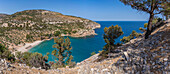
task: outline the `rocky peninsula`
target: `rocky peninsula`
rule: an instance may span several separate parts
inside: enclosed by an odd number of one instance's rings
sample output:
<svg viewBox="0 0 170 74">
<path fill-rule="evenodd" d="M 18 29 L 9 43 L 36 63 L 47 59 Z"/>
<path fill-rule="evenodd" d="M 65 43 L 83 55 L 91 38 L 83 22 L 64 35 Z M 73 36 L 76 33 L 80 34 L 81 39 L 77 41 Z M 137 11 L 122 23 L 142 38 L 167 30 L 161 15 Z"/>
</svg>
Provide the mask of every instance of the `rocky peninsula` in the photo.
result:
<svg viewBox="0 0 170 74">
<path fill-rule="evenodd" d="M 41 42 L 36 42 L 37 40 L 40 41 L 53 38 L 54 37 L 58 34 L 60 33 L 63 36 L 79 37 L 83 37 L 93 35 L 97 35 L 94 29 L 99 28 L 100 28 L 100 24 L 97 23 L 90 20 L 79 17 L 64 15 L 60 13 L 51 11 L 43 10 L 24 10 L 26 11 L 17 12 L 11 15 L 2 14 L 0 20 L 0 42 L 6 46 L 10 49 L 15 51 L 16 49 L 25 48 L 29 49 L 29 48 L 34 46 Z"/>
</svg>

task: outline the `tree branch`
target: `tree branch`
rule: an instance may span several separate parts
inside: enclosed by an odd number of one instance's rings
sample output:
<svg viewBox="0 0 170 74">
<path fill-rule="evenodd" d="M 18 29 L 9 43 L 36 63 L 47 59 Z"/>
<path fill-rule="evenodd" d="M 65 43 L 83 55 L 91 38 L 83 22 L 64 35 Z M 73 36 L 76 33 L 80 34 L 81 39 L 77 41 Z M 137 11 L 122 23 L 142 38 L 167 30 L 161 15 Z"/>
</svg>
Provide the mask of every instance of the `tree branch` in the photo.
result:
<svg viewBox="0 0 170 74">
<path fill-rule="evenodd" d="M 163 12 L 164 11 L 161 11 L 157 13 L 153 13 L 155 14 L 159 14 Z"/>
<path fill-rule="evenodd" d="M 147 11 L 145 12 L 150 13 L 150 10 L 148 8 L 142 7 L 138 5 L 134 5 L 134 3 L 129 3 L 129 6 L 130 4 L 132 8 L 136 8 L 138 10 Z"/>
</svg>

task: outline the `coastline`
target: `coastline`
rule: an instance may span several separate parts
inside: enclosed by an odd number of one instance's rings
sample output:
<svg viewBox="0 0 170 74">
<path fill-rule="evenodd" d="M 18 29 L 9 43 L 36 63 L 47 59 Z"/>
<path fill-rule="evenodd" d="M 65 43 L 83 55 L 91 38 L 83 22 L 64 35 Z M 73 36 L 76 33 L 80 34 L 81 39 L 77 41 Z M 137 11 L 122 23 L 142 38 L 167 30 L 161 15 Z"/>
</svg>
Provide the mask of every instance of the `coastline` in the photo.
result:
<svg viewBox="0 0 170 74">
<path fill-rule="evenodd" d="M 19 51 L 23 53 L 24 52 L 28 52 L 29 50 L 37 45 L 38 45 L 44 41 L 53 39 L 54 37 L 49 38 L 51 39 L 37 40 L 31 43 L 25 43 L 25 45 L 22 44 L 14 47 L 17 51 Z M 94 29 L 88 31 L 87 30 L 83 32 L 79 32 L 75 34 L 69 35 L 61 34 L 61 36 L 68 36 L 77 38 L 82 37 L 84 37 L 94 35 L 98 35 L 96 34 Z M 102 27 L 100 25 L 96 27 L 95 28 L 95 29 L 98 28 Z"/>
<path fill-rule="evenodd" d="M 52 38 L 48 39 L 41 40 L 37 40 L 31 43 L 25 43 L 25 45 L 22 44 L 14 47 L 16 50 L 22 52 L 22 53 L 27 52 L 32 48 L 47 40 L 50 40 L 54 38 L 53 36 Z M 65 35 L 61 35 L 64 36 L 68 36 L 76 38 L 77 38 L 81 37 L 79 38 L 84 37 L 94 35 L 98 35 L 96 33 L 94 34 L 89 34 L 81 36 L 77 36 Z"/>
<path fill-rule="evenodd" d="M 30 43 L 25 43 L 25 45 L 21 46 L 16 46 L 16 50 L 22 52 L 26 52 L 30 50 L 30 49 L 44 41 L 45 40 L 37 40 L 37 41 Z"/>
<path fill-rule="evenodd" d="M 31 43 L 25 43 L 25 45 L 20 45 L 15 47 L 16 50 L 21 52 L 24 53 L 22 52 L 27 52 L 32 48 L 47 40 L 50 40 L 54 38 L 49 38 L 51 39 L 38 40 L 35 41 Z"/>
</svg>

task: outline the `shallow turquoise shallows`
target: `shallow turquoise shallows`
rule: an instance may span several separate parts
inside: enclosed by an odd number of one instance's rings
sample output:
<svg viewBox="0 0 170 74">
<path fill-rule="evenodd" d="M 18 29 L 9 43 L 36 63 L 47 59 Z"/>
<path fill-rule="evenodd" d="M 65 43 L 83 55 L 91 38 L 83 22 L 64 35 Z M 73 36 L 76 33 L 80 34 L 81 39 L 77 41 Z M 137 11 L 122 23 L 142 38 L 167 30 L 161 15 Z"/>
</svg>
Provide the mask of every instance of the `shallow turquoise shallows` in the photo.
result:
<svg viewBox="0 0 170 74">
<path fill-rule="evenodd" d="M 120 42 L 120 39 L 124 37 L 124 36 L 128 36 L 132 31 L 133 30 L 135 30 L 140 33 L 142 32 L 139 29 L 139 27 L 143 27 L 143 24 L 148 22 L 146 21 L 95 21 L 101 25 L 101 28 L 97 29 L 95 29 L 95 30 L 98 35 L 92 36 L 81 38 L 73 38 L 69 37 L 71 41 L 72 49 L 73 47 L 72 52 L 72 54 L 74 57 L 73 61 L 78 62 L 80 62 L 91 56 L 91 52 L 97 52 L 102 49 L 105 44 L 104 40 L 103 39 L 103 35 L 104 31 L 103 31 L 105 27 L 108 27 L 112 25 L 116 25 L 116 24 L 122 27 L 122 29 L 124 33 L 124 34 L 117 39 L 116 38 L 116 42 Z M 29 50 L 29 52 L 38 52 L 43 54 L 44 55 L 48 52 L 52 53 L 51 52 L 55 49 L 53 48 L 52 47 L 53 43 L 54 45 L 54 40 L 52 39 L 53 40 L 45 41 L 43 42 Z M 54 61 L 54 55 L 53 57 L 50 53 L 49 57 L 49 61 Z"/>
</svg>

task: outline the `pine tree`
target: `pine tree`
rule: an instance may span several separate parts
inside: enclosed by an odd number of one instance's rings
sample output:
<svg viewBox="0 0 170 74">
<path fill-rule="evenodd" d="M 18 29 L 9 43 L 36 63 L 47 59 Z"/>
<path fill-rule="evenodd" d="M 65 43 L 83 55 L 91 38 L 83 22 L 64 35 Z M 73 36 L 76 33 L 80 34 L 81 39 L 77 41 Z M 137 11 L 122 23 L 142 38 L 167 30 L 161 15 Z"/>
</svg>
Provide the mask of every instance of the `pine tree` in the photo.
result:
<svg viewBox="0 0 170 74">
<path fill-rule="evenodd" d="M 73 56 L 71 55 L 71 51 L 72 49 L 70 39 L 67 37 L 65 40 L 64 37 L 63 38 L 60 34 L 57 38 L 54 38 L 54 42 L 57 43 L 53 45 L 53 48 L 57 48 L 56 49 L 52 51 L 52 55 L 54 55 L 58 61 L 57 62 L 55 65 L 58 65 L 55 67 L 59 68 L 57 67 L 63 67 L 67 65 L 70 65 L 68 64 L 72 62 Z"/>
<path fill-rule="evenodd" d="M 117 25 L 113 26 L 113 25 L 108 28 L 106 26 L 104 29 L 104 40 L 106 43 L 106 44 L 103 49 L 109 53 L 112 52 L 110 51 L 115 49 L 115 46 L 116 48 L 118 44 L 115 44 L 115 38 L 116 40 L 119 36 L 123 35 L 123 32 L 121 27 Z"/>
<path fill-rule="evenodd" d="M 154 15 L 159 14 L 163 11 L 161 11 L 162 5 L 163 4 L 164 4 L 168 2 L 168 0 L 119 0 L 122 2 L 126 5 L 130 5 L 131 7 L 140 11 L 145 11 L 143 12 L 149 13 L 150 17 L 149 18 L 147 29 L 147 32 L 145 34 L 145 39 L 147 39 L 151 33 L 152 31 L 153 26 L 152 22 L 154 18 Z"/>
</svg>

